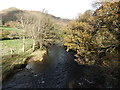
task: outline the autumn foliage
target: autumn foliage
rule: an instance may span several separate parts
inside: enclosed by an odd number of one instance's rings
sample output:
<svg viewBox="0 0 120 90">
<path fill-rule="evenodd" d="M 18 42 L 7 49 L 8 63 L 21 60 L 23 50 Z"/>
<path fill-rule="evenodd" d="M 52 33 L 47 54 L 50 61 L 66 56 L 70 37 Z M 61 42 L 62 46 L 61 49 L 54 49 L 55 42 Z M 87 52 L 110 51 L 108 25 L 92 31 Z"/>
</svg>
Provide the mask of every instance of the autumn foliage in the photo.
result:
<svg viewBox="0 0 120 90">
<path fill-rule="evenodd" d="M 75 55 L 76 59 L 74 60 L 76 61 L 80 64 L 102 64 L 108 61 L 112 61 L 111 62 L 115 61 L 119 61 L 119 57 L 120 53 L 119 51 L 120 47 L 120 29 L 119 31 L 120 25 L 120 17 L 119 19 L 120 13 L 120 6 L 119 8 L 120 2 L 116 2 L 112 3 L 110 2 L 106 2 L 97 9 L 94 11 L 89 10 L 85 12 L 85 13 L 81 15 L 76 19 L 70 22 L 67 28 L 67 35 L 64 39 L 64 45 L 67 46 L 67 51 L 72 50 L 76 51 Z"/>
</svg>

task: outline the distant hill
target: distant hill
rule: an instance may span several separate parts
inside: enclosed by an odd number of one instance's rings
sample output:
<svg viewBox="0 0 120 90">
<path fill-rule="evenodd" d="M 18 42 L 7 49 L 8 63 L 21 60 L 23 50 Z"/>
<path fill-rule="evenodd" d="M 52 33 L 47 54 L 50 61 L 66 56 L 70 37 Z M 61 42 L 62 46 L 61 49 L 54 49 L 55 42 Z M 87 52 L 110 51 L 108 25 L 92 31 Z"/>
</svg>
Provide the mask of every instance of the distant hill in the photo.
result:
<svg viewBox="0 0 120 90">
<path fill-rule="evenodd" d="M 14 16 L 19 12 L 23 13 L 26 12 L 31 13 L 35 13 L 39 15 L 40 14 L 43 12 L 37 11 L 25 10 L 21 10 L 17 8 L 13 7 L 10 8 L 6 9 L 5 9 L 1 11 L 0 12 L 1 16 L 2 14 L 2 18 L 3 24 L 9 21 L 15 21 L 18 19 Z M 59 17 L 57 17 L 53 15 L 49 14 L 53 19 L 54 20 L 58 23 L 56 24 L 66 25 L 67 25 L 67 23 L 71 20 L 67 19 L 63 19 Z"/>
</svg>

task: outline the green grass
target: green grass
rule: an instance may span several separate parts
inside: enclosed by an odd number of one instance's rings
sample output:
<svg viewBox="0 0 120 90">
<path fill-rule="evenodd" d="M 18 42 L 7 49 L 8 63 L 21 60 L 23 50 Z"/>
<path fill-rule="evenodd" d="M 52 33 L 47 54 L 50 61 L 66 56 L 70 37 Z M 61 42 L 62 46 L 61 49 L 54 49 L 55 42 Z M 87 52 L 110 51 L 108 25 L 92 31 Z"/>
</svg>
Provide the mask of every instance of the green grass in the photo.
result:
<svg viewBox="0 0 120 90">
<path fill-rule="evenodd" d="M 15 50 L 14 51 L 13 53 L 18 54 L 22 52 L 22 39 L 17 39 L 13 40 L 4 40 L 0 41 L 1 45 L 2 43 L 2 48 L 1 46 L 0 50 L 2 50 L 2 56 L 11 54 L 11 49 Z M 32 39 L 26 39 L 25 42 L 25 51 L 31 48 L 32 46 Z"/>
<path fill-rule="evenodd" d="M 7 31 L 11 31 L 20 32 L 22 30 L 20 29 L 9 27 L 0 27 L 0 29 L 6 30 Z"/>
<path fill-rule="evenodd" d="M 0 29 L 9 30 L 7 31 L 11 30 L 14 30 L 16 28 L 4 27 L 0 27 Z"/>
</svg>

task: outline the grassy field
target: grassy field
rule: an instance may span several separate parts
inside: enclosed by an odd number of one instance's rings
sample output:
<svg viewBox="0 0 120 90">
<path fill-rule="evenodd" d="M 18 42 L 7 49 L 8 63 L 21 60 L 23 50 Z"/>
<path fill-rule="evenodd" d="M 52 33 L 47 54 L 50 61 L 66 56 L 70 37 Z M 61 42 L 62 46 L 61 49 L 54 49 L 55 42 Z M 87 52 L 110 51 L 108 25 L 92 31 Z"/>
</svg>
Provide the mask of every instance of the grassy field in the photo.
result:
<svg viewBox="0 0 120 90">
<path fill-rule="evenodd" d="M 2 45 L 2 47 L 0 49 L 2 52 L 2 56 L 11 54 L 11 48 L 13 51 L 13 53 L 18 54 L 22 52 L 22 39 L 17 39 L 13 40 L 4 40 L 0 41 L 0 42 Z M 31 48 L 32 46 L 32 39 L 26 39 L 25 42 L 25 50 L 27 50 Z"/>
<path fill-rule="evenodd" d="M 0 27 L 0 29 L 9 30 L 7 31 L 13 30 L 16 28 L 6 27 Z"/>
<path fill-rule="evenodd" d="M 19 29 L 10 27 L 0 27 L 1 30 L 10 31 L 21 32 L 23 30 Z"/>
<path fill-rule="evenodd" d="M 22 48 L 22 39 L 15 39 L 13 40 L 4 40 L 0 41 L 1 45 L 0 50 L 2 52 L 2 56 L 7 55 L 11 54 L 10 53 L 10 50 L 13 50 L 15 54 L 19 54 L 21 52 Z M 7 31 L 9 32 L 1 32 L 0 34 L 2 34 L 2 37 L 0 38 L 7 38 L 7 36 L 8 36 L 10 32 L 9 31 L 13 31 L 17 32 L 22 30 L 10 27 L 0 26 L 0 29 L 6 31 Z M 25 50 L 27 50 L 31 47 L 32 43 L 32 39 L 26 39 L 25 42 Z"/>
</svg>

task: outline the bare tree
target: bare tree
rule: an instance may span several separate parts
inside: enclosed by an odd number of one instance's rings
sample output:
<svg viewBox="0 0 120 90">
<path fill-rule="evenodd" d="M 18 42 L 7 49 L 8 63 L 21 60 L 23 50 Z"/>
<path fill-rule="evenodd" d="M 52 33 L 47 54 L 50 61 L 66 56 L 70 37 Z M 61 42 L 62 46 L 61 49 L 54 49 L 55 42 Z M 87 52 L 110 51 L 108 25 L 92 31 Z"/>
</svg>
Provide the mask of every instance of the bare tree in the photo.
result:
<svg viewBox="0 0 120 90">
<path fill-rule="evenodd" d="M 54 23 L 51 18 L 46 12 L 45 10 L 43 13 L 39 14 L 34 14 L 34 17 L 37 17 L 32 21 L 34 22 L 31 26 L 33 42 L 33 50 L 35 50 L 35 47 L 42 49 L 43 47 L 44 46 L 45 46 L 52 42 L 52 41 L 55 37 L 55 27 Z"/>
<path fill-rule="evenodd" d="M 30 14 L 26 12 L 20 12 L 16 15 L 17 19 L 17 20 L 20 24 L 20 28 L 22 31 L 22 35 L 21 33 L 22 37 L 23 41 L 22 39 L 23 42 L 22 47 L 22 51 L 25 52 L 25 39 L 28 28 L 28 27 L 32 22 L 32 18 L 30 18 Z"/>
<path fill-rule="evenodd" d="M 22 35 L 23 43 L 22 50 L 24 53 L 25 49 L 25 37 L 26 33 L 30 33 L 28 34 L 32 37 L 33 43 L 33 50 L 35 50 L 35 48 L 39 48 L 42 49 L 43 47 L 44 46 L 45 46 L 53 42 L 56 37 L 56 33 L 55 32 L 56 30 L 55 25 L 50 15 L 46 13 L 46 12 L 44 9 L 42 13 L 30 12 L 22 13 L 18 13 L 17 16 L 19 23 L 20 21 L 22 31 Z"/>
</svg>

